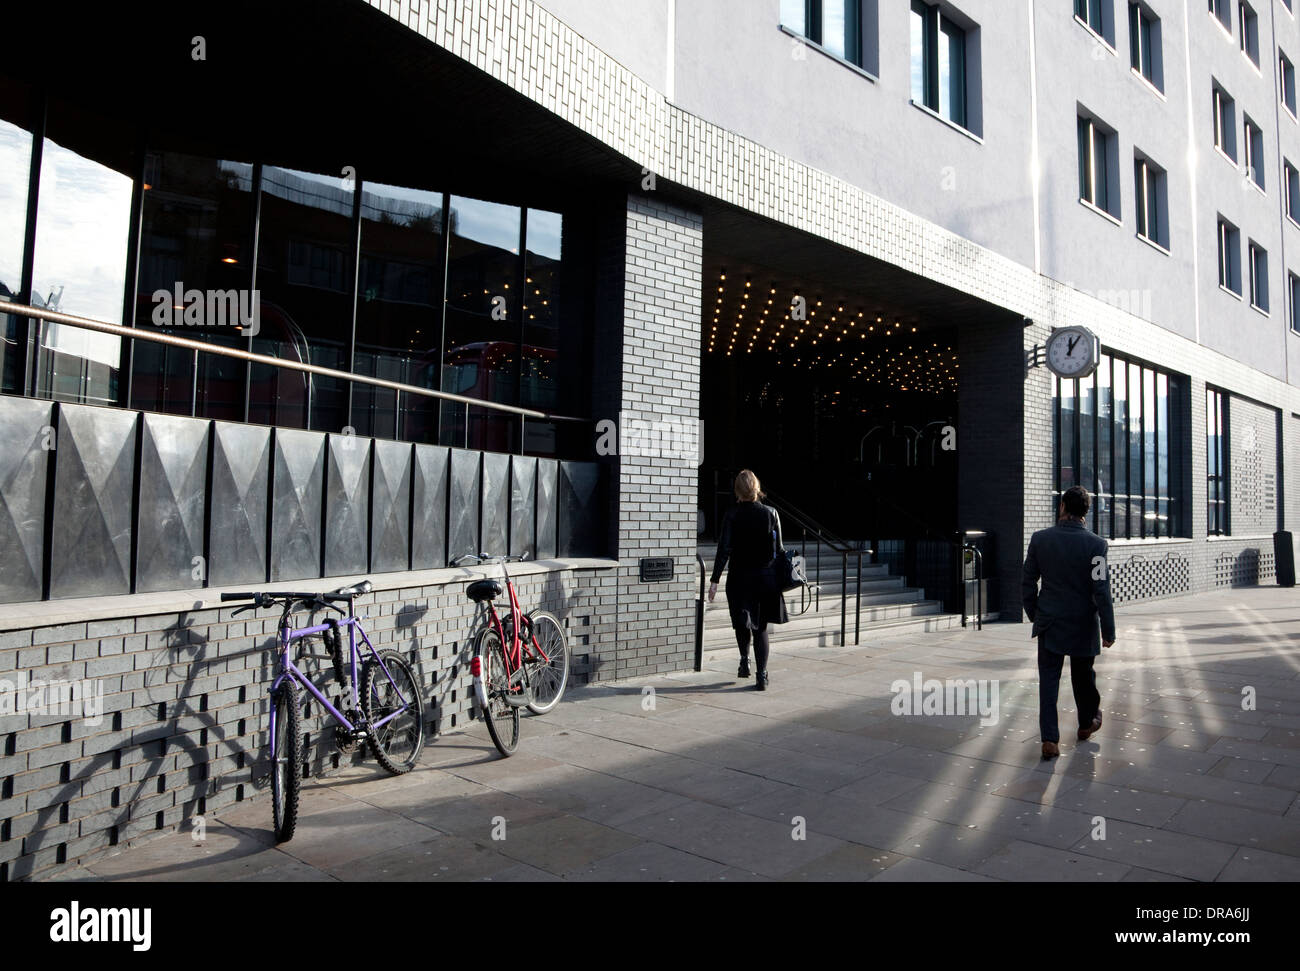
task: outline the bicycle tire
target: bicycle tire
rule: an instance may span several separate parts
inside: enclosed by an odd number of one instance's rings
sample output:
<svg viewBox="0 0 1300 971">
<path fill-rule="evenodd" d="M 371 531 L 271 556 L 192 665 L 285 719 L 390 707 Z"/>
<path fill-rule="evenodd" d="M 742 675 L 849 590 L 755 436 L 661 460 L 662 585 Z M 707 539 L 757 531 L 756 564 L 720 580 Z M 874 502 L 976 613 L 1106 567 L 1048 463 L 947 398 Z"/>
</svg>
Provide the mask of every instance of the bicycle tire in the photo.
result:
<svg viewBox="0 0 1300 971">
<path fill-rule="evenodd" d="M 570 655 L 563 627 L 558 619 L 551 613 L 539 610 L 529 614 L 531 636 L 550 660 L 544 663 L 538 659 L 530 672 L 534 701 L 527 706 L 531 712 L 538 715 L 551 711 L 563 697 L 570 671 Z"/>
<path fill-rule="evenodd" d="M 514 753 L 518 746 L 520 732 L 520 709 L 504 703 L 503 697 L 507 676 L 507 668 L 504 647 L 497 632 L 492 627 L 483 631 L 476 640 L 474 654 L 479 663 L 485 688 L 486 704 L 479 704 L 492 741 L 503 757 L 508 757 Z"/>
<path fill-rule="evenodd" d="M 275 724 L 273 736 L 268 739 L 270 749 L 273 821 L 274 836 L 277 843 L 287 842 L 293 837 L 298 814 L 302 765 L 297 752 L 298 740 L 301 734 L 297 687 L 292 679 L 286 678 L 271 695 Z"/>
<path fill-rule="evenodd" d="M 411 706 L 404 713 L 388 723 L 369 739 L 370 748 L 378 762 L 389 772 L 395 775 L 405 774 L 416 766 L 424 741 L 424 703 L 419 684 L 408 663 L 394 649 L 379 653 L 383 666 L 373 656 L 363 666 L 361 702 L 364 714 L 369 724 L 386 717 L 398 703 L 390 697 L 395 687 Z M 385 666 L 392 678 L 391 682 L 383 674 Z"/>
</svg>

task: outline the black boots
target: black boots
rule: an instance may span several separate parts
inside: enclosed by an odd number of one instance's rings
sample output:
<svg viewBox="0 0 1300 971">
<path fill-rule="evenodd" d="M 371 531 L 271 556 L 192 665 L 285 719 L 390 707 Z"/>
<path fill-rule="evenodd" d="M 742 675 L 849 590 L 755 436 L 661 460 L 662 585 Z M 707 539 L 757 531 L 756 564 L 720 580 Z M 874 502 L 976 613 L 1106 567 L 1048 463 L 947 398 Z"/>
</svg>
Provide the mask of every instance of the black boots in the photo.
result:
<svg viewBox="0 0 1300 971">
<path fill-rule="evenodd" d="M 748 678 L 751 674 L 748 657 L 742 657 L 739 666 L 737 674 L 737 678 Z"/>
<path fill-rule="evenodd" d="M 757 672 L 755 677 L 756 683 L 756 689 L 760 691 L 765 691 L 769 682 L 768 672 L 764 671 Z"/>
</svg>

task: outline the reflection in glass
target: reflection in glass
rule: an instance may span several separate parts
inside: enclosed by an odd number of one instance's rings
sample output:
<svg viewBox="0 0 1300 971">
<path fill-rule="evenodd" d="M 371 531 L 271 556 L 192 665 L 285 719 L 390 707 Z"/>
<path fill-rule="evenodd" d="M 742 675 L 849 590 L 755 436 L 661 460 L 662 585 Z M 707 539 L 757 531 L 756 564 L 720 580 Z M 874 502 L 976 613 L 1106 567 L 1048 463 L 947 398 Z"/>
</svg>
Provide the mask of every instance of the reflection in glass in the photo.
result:
<svg viewBox="0 0 1300 971">
<path fill-rule="evenodd" d="M 806 10 L 805 0 L 781 0 L 780 12 L 781 24 L 801 35 L 807 35 Z"/>
<path fill-rule="evenodd" d="M 1076 420 L 1075 415 L 1077 382 L 1072 380 L 1058 380 L 1060 391 L 1060 437 L 1059 472 L 1060 488 L 1062 492 L 1078 484 L 1074 462 L 1076 451 Z"/>
<path fill-rule="evenodd" d="M 31 161 L 32 137 L 30 132 L 0 119 L 0 303 L 13 302 L 20 292 L 27 209 L 29 172 Z M 0 373 L 2 377 L 2 390 L 7 393 L 23 393 L 23 375 L 19 373 L 18 362 L 19 337 L 18 320 L 8 313 L 0 316 L 4 342 L 0 346 Z"/>
<path fill-rule="evenodd" d="M 524 321 L 524 344 L 521 357 L 520 402 L 523 407 L 549 412 L 560 411 L 557 360 L 560 344 L 560 303 L 562 292 L 562 247 L 563 221 L 560 214 L 539 210 L 528 210 L 526 226 Z M 552 456 L 556 454 L 556 427 L 531 419 L 525 424 L 524 453 L 532 455 Z"/>
<path fill-rule="evenodd" d="M 1170 447 L 1171 431 L 1169 406 L 1170 384 L 1168 374 L 1157 373 L 1155 382 L 1157 439 L 1156 480 L 1155 490 L 1157 535 L 1167 537 L 1171 535 L 1171 524 L 1170 497 L 1172 493 L 1170 482 Z"/>
<path fill-rule="evenodd" d="M 259 331 L 253 342 L 253 352 L 347 371 L 353 312 L 353 199 L 356 183 L 331 176 L 268 166 L 263 169 L 256 284 L 260 299 Z M 340 432 L 346 425 L 346 389 L 341 381 L 263 365 L 251 366 L 250 417 L 253 422 Z"/>
<path fill-rule="evenodd" d="M 146 156 L 139 275 L 135 312 L 137 328 L 157 330 L 224 347 L 246 347 L 245 317 L 251 317 L 249 240 L 252 232 L 252 165 L 166 152 Z M 177 348 L 138 340 L 132 360 L 132 408 L 228 420 L 243 420 L 246 362 L 211 354 L 197 354 Z M 172 295 L 160 309 L 159 295 L 182 293 L 179 304 Z"/>
<path fill-rule="evenodd" d="M 33 305 L 120 325 L 122 321 L 123 297 L 131 216 L 132 179 L 46 139 L 42 154 L 33 275 Z M 59 400 L 99 404 L 115 404 L 122 344 L 119 337 L 46 321 L 39 325 L 35 395 Z"/>
<path fill-rule="evenodd" d="M 365 182 L 361 202 L 361 259 L 357 309 L 356 373 L 437 390 L 438 386 L 441 268 L 444 245 L 442 193 Z M 399 428 L 397 392 L 358 383 L 353 385 L 352 422 L 358 434 L 433 443 L 437 437 L 437 399 L 406 395 L 401 400 L 401 424 Z"/>
<path fill-rule="evenodd" d="M 522 306 L 520 259 L 521 210 L 514 207 L 454 196 L 450 200 L 444 355 L 442 390 L 484 400 L 513 405 L 518 403 L 520 314 Z M 519 419 L 502 413 L 450 403 L 443 404 L 442 443 L 501 452 L 513 452 Z"/>
<path fill-rule="evenodd" d="M 965 32 L 946 18 L 941 18 L 938 46 L 939 101 L 938 110 L 942 116 L 964 126 L 966 122 L 965 72 Z"/>
<path fill-rule="evenodd" d="M 911 98 L 915 103 L 928 105 L 930 101 L 928 94 L 927 61 L 926 57 L 928 8 L 921 0 L 913 0 L 911 5 L 910 24 L 911 76 Z"/>
</svg>

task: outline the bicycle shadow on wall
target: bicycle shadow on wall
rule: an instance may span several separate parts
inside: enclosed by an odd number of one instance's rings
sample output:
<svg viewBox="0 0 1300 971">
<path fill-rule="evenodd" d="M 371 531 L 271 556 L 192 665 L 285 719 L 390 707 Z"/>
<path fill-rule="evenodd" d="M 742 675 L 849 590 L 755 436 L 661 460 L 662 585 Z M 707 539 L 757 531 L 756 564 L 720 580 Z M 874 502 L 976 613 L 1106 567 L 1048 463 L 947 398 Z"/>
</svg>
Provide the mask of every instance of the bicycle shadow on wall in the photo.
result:
<svg viewBox="0 0 1300 971">
<path fill-rule="evenodd" d="M 100 797 L 110 815 L 80 837 L 106 833 L 105 844 L 87 849 L 78 856 L 92 855 L 120 843 L 177 827 L 206 813 L 205 800 L 234 784 L 237 789 L 236 803 L 244 801 L 242 786 L 265 787 L 239 742 L 248 717 L 238 719 L 238 735 L 230 740 L 208 709 L 208 693 L 192 690 L 203 670 L 218 659 L 206 656 L 211 643 L 186 622 L 187 612 L 179 615 L 177 623 L 145 636 L 159 635 L 164 647 L 153 652 L 142 678 L 142 703 L 135 703 L 134 690 L 116 693 L 132 696 L 128 706 L 109 711 L 107 700 L 99 713 L 107 723 L 105 734 L 123 732 L 127 714 L 157 708 L 154 726 L 133 728 L 128 741 L 116 737 L 112 748 L 94 753 L 90 761 L 72 773 L 69 759 L 61 774 L 62 787 L 48 805 L 35 810 L 36 818 L 26 832 L 15 837 L 6 821 L 6 837 L 24 839 L 23 856 L 29 856 L 55 845 L 55 865 L 67 862 L 66 846 L 74 823 L 70 820 L 69 804 L 76 800 Z M 32 729 L 63 723 L 62 740 L 66 743 L 84 737 L 87 747 L 96 747 L 97 732 L 74 732 L 75 721 L 61 714 L 33 716 Z M 230 774 L 213 774 L 215 759 L 207 747 L 212 736 L 228 749 L 234 764 Z M 88 793 L 84 788 L 103 772 L 119 773 L 130 781 L 138 768 L 142 775 L 124 785 L 120 779 Z M 223 654 L 222 661 L 262 654 L 262 678 L 267 678 L 269 650 L 255 647 Z M 156 810 L 143 809 L 150 795 L 159 796 L 175 792 L 172 804 Z M 152 814 L 154 826 L 123 835 L 122 828 L 148 819 Z M 167 775 L 184 772 L 188 785 L 168 789 Z M 137 749 L 144 758 L 141 763 L 124 765 L 123 756 Z M 167 808 L 181 807 L 181 818 L 169 824 L 165 818 Z M 0 866 L 0 879 L 7 879 L 15 868 L 9 862 Z M 189 650 L 195 656 L 178 664 L 173 654 Z M 246 704 L 247 686 L 237 688 L 240 707 Z M 191 690 L 159 690 L 167 684 L 183 684 Z M 186 726 L 189 718 L 207 724 Z M 179 668 L 182 674 L 174 680 L 168 676 Z"/>
</svg>

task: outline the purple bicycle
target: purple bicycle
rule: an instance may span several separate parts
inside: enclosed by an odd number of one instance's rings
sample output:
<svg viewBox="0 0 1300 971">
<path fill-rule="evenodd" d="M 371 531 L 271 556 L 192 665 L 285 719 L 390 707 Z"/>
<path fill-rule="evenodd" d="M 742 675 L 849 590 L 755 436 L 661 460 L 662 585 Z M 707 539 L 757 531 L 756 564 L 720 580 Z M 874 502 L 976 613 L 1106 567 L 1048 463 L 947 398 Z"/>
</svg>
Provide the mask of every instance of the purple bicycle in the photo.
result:
<svg viewBox="0 0 1300 971">
<path fill-rule="evenodd" d="M 296 825 L 303 760 L 297 750 L 301 736 L 298 683 L 336 720 L 335 741 L 342 752 L 350 752 L 357 743 L 368 744 L 379 763 L 392 774 L 403 774 L 414 768 L 424 743 L 424 707 L 420 686 L 409 664 L 394 650 L 377 651 L 369 640 L 354 610 L 355 598 L 369 593 L 373 586 L 367 581 L 329 593 L 225 593 L 221 601 L 253 601 L 231 615 L 278 605 L 282 607 L 278 638 L 278 669 L 270 691 L 271 702 L 269 733 L 274 833 L 277 843 L 291 840 Z M 295 663 L 305 657 L 331 661 L 335 680 L 343 692 L 338 702 L 347 709 L 340 712 Z M 290 617 L 297 610 L 338 612 L 341 616 L 304 628 L 293 628 Z M 303 653 L 303 647 L 318 639 L 325 644 L 325 655 Z M 358 634 L 368 653 L 358 677 Z M 347 650 L 343 646 L 343 630 L 347 631 Z M 289 656 L 294 644 L 299 646 L 294 657 Z"/>
</svg>

